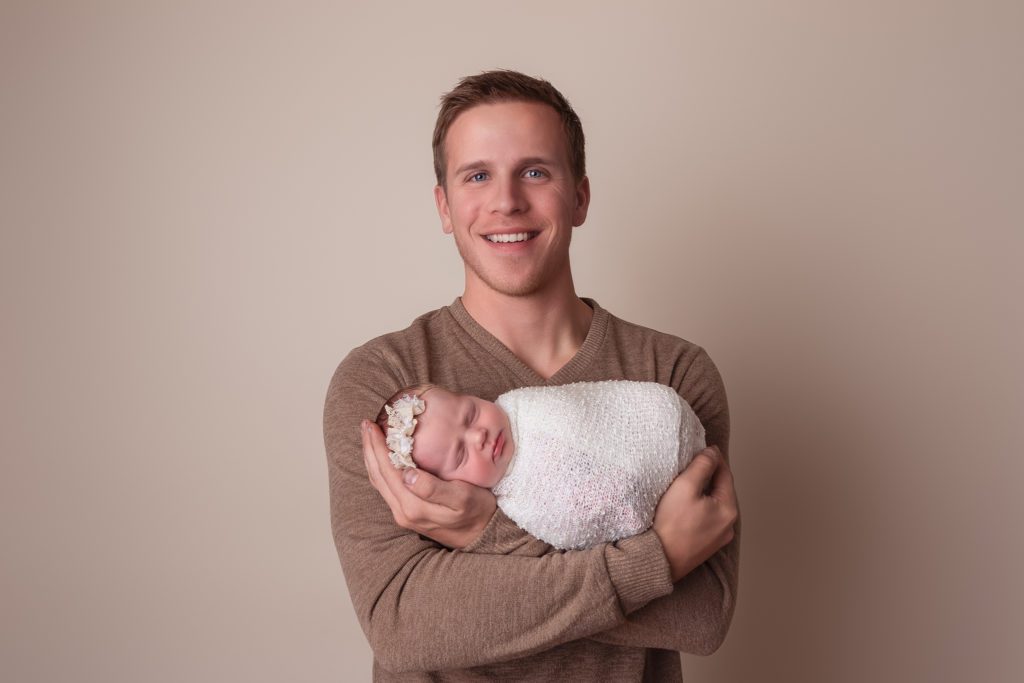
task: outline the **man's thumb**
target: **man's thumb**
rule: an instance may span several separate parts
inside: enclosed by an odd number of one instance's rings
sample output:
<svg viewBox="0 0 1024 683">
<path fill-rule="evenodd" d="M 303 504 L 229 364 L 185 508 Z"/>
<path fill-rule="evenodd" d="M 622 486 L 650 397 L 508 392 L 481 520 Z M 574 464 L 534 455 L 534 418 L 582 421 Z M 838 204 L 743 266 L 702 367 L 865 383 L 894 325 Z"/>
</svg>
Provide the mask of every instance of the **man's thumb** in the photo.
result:
<svg viewBox="0 0 1024 683">
<path fill-rule="evenodd" d="M 703 491 L 708 485 L 711 479 L 719 466 L 721 457 L 717 450 L 712 447 L 708 447 L 696 454 L 689 466 L 685 470 L 684 474 L 693 479 L 694 483 L 699 485 L 699 490 Z"/>
</svg>

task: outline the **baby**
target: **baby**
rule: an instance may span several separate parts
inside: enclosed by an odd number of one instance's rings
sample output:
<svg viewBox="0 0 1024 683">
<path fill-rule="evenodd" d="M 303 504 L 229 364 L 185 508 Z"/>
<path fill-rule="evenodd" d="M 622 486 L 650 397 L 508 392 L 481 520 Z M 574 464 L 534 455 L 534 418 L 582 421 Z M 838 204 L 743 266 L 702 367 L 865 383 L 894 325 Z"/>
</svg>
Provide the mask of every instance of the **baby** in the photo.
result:
<svg viewBox="0 0 1024 683">
<path fill-rule="evenodd" d="M 417 385 L 400 390 L 386 403 L 377 420 L 384 431 L 392 462 L 399 468 L 418 467 L 445 480 L 459 480 L 491 489 L 505 515 L 534 536 L 560 549 L 579 549 L 641 533 L 652 524 L 657 502 L 679 472 L 705 447 L 704 430 L 693 411 L 671 388 L 657 383 L 614 380 L 554 386 L 521 388 L 504 393 L 493 402 L 430 385 Z"/>
</svg>

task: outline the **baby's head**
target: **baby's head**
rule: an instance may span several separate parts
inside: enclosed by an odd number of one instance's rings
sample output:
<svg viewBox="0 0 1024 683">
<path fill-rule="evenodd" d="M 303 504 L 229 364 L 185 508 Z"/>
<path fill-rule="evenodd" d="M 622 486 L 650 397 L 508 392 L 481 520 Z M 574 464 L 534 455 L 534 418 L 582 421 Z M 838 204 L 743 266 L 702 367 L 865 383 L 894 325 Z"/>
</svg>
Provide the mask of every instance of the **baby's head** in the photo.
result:
<svg viewBox="0 0 1024 683">
<path fill-rule="evenodd" d="M 510 421 L 505 412 L 494 403 L 474 396 L 454 393 L 433 385 L 416 385 L 399 390 L 388 401 L 376 420 L 386 435 L 396 467 L 410 466 L 410 460 L 418 467 L 444 480 L 459 480 L 487 488 L 493 487 L 504 475 L 514 452 Z M 388 407 L 392 409 L 389 423 Z"/>
</svg>

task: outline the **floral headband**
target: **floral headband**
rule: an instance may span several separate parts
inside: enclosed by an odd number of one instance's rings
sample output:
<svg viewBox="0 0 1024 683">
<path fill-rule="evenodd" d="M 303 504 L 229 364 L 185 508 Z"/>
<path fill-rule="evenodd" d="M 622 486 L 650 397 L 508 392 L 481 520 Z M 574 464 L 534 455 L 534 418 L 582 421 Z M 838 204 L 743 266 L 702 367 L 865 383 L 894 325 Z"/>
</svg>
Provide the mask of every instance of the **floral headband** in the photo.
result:
<svg viewBox="0 0 1024 683">
<path fill-rule="evenodd" d="M 385 405 L 385 409 L 388 416 L 386 442 L 390 452 L 390 458 L 396 469 L 412 468 L 416 466 L 411 456 L 414 438 L 412 436 L 418 421 L 413 417 L 422 413 L 425 407 L 424 401 L 416 395 L 405 394 L 391 405 Z"/>
</svg>

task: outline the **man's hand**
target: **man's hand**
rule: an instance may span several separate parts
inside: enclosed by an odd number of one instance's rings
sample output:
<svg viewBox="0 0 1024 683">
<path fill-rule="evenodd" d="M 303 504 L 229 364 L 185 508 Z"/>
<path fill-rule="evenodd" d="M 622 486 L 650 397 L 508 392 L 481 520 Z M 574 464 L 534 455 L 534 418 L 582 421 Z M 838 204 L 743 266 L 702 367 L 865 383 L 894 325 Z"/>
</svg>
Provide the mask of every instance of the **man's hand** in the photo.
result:
<svg viewBox="0 0 1024 683">
<path fill-rule="evenodd" d="M 656 509 L 653 527 L 663 546 L 670 565 L 673 581 L 677 581 L 701 564 L 733 539 L 735 523 L 739 515 L 732 474 L 727 462 L 716 447 L 710 447 L 698 453 L 688 467 L 676 478 L 662 497 Z"/>
<path fill-rule="evenodd" d="M 361 426 L 364 459 L 371 483 L 387 502 L 398 525 L 428 537 L 450 548 L 461 549 L 477 538 L 489 522 L 496 509 L 496 499 L 489 490 L 459 481 L 444 481 L 420 469 L 397 470 L 392 464 L 383 434 L 375 423 L 364 420 Z"/>
</svg>

